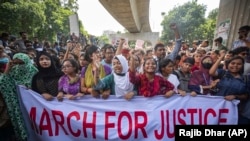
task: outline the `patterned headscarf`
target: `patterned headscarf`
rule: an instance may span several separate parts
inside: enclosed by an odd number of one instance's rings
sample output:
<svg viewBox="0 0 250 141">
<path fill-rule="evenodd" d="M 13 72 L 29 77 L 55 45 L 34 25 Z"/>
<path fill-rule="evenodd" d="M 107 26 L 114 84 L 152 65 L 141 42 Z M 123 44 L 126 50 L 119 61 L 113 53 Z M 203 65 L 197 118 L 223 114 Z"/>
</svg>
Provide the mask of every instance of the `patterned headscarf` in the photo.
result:
<svg viewBox="0 0 250 141">
<path fill-rule="evenodd" d="M 9 73 L 9 74 L 16 83 L 16 84 L 20 85 L 24 85 L 28 87 L 31 87 L 31 82 L 33 75 L 37 73 L 38 72 L 37 68 L 33 65 L 28 55 L 23 53 L 18 53 L 13 56 L 13 60 L 16 59 L 18 59 L 24 62 L 24 64 L 19 64 L 12 67 Z"/>
</svg>

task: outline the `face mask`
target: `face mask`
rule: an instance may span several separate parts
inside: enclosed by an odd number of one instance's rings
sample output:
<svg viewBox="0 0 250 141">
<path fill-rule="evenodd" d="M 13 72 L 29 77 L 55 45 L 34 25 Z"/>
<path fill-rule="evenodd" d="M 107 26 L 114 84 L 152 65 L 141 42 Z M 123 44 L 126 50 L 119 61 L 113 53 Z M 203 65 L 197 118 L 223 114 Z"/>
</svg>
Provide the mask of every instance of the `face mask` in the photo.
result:
<svg viewBox="0 0 250 141">
<path fill-rule="evenodd" d="M 203 68 L 208 69 L 210 69 L 212 67 L 212 63 L 204 63 L 202 64 Z"/>
<path fill-rule="evenodd" d="M 0 58 L 0 63 L 5 64 L 7 64 L 9 61 L 9 59 L 5 57 L 4 58 Z"/>
</svg>

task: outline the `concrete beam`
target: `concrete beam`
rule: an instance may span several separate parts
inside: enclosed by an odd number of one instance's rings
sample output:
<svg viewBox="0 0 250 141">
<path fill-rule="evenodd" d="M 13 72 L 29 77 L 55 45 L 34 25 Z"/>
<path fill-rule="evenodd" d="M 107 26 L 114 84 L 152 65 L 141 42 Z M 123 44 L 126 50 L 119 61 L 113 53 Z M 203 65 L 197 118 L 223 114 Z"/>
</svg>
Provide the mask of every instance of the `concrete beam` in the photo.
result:
<svg viewBox="0 0 250 141">
<path fill-rule="evenodd" d="M 142 40 L 150 42 L 152 44 L 152 48 L 160 39 L 159 38 L 159 32 L 144 32 L 142 33 L 131 33 L 115 34 L 110 34 L 109 37 L 110 42 L 113 40 L 111 39 L 118 38 L 127 38 L 129 41 L 133 40 L 131 41 L 135 40 L 135 41 L 139 39 Z"/>
<path fill-rule="evenodd" d="M 149 20 L 149 1 L 151 0 L 99 0 L 100 2 L 109 13 L 126 29 L 131 33 L 147 32 L 151 32 L 151 30 Z"/>
</svg>

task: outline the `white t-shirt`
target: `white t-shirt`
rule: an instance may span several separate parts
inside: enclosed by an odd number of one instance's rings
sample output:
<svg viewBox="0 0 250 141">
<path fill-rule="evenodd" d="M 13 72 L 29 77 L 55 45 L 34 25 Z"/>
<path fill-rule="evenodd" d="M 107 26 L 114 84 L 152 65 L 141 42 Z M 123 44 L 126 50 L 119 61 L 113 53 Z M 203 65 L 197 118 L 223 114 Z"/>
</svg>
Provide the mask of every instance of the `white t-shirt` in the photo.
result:
<svg viewBox="0 0 250 141">
<path fill-rule="evenodd" d="M 174 90 L 177 94 L 178 92 L 178 87 L 180 83 L 176 75 L 172 74 L 169 74 L 168 78 L 167 79 L 168 81 L 174 85 Z M 157 73 L 155 74 L 158 75 L 162 77 L 165 77 L 161 75 L 163 74 Z"/>
</svg>

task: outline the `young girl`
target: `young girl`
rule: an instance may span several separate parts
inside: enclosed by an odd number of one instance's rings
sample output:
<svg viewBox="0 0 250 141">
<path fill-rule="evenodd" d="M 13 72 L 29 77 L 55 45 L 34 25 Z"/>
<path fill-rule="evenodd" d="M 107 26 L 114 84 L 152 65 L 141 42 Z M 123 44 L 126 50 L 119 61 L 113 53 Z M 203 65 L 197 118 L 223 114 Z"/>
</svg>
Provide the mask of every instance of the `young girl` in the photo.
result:
<svg viewBox="0 0 250 141">
<path fill-rule="evenodd" d="M 180 83 L 176 75 L 172 74 L 174 69 L 174 62 L 171 60 L 166 58 L 166 59 L 161 60 L 159 64 L 159 69 L 160 73 L 157 74 L 160 76 L 161 76 L 170 82 L 174 85 L 174 89 L 175 93 L 179 93 L 178 88 L 178 87 Z"/>
<path fill-rule="evenodd" d="M 65 75 L 62 76 L 59 80 L 58 84 L 58 88 L 59 94 L 58 92 L 57 98 L 60 102 L 61 101 L 64 95 L 69 99 L 72 100 L 76 98 L 76 97 L 80 97 L 84 95 L 85 94 L 81 93 L 80 86 L 80 75 L 78 75 L 78 72 L 79 68 L 78 64 L 75 60 L 71 59 L 66 59 L 63 63 L 62 67 L 62 71 L 63 71 Z"/>
<path fill-rule="evenodd" d="M 93 89 L 94 91 L 101 90 L 110 90 L 108 94 L 108 92 L 106 92 L 102 94 L 103 98 L 107 98 L 109 95 L 110 94 L 115 94 L 117 98 L 118 97 L 123 97 L 128 100 L 129 100 L 133 97 L 135 93 L 133 92 L 134 86 L 129 80 L 129 75 L 128 70 L 129 68 L 127 59 L 122 55 L 117 55 L 113 58 L 112 63 L 113 69 L 113 73 L 107 76 L 100 80 L 99 77 L 99 67 L 97 66 L 95 70 L 95 84 L 96 84 Z"/>
<path fill-rule="evenodd" d="M 95 65 L 93 59 L 94 56 L 98 57 L 99 61 L 101 58 L 99 48 L 97 46 L 91 45 L 91 46 L 87 48 L 85 56 L 85 61 L 86 59 L 89 63 L 87 67 L 82 68 L 81 75 L 81 91 L 85 93 L 86 94 L 92 94 L 92 88 L 94 85 L 94 75 L 93 68 Z M 100 79 L 105 77 L 107 75 L 111 73 L 111 68 L 105 65 L 100 64 L 100 73 L 99 75 Z"/>
<path fill-rule="evenodd" d="M 194 72 L 195 70 L 199 70 L 200 66 L 201 58 L 202 58 L 202 54 L 198 52 L 196 52 L 193 57 L 194 57 L 195 62 L 192 68 L 191 67 L 191 72 Z"/>
<path fill-rule="evenodd" d="M 134 65 L 134 60 L 132 56 L 132 58 L 131 69 L 129 73 L 131 83 L 139 87 L 138 88 L 139 95 L 142 95 L 146 97 L 151 97 L 156 95 L 160 95 L 162 94 L 166 96 L 167 97 L 171 97 L 174 93 L 174 86 L 167 80 L 160 76 L 156 75 L 155 76 L 156 66 L 156 61 L 152 58 L 146 59 L 143 65 L 144 73 L 142 74 L 137 74 L 136 76 L 136 71 Z"/>
<path fill-rule="evenodd" d="M 228 61 L 226 65 L 226 70 L 221 69 L 217 69 L 222 59 L 224 58 L 225 54 L 224 54 L 219 57 L 219 58 L 213 65 L 209 71 L 209 74 L 212 76 L 217 76 L 220 80 L 216 85 L 219 90 L 216 94 L 216 96 L 224 96 L 225 99 L 230 101 L 234 99 L 245 100 L 246 100 L 248 96 L 247 91 L 246 85 L 243 79 L 243 74 L 244 66 L 243 68 L 244 60 L 242 57 L 238 56 L 236 56 L 232 58 L 229 60 Z"/>
<path fill-rule="evenodd" d="M 208 94 L 212 92 L 211 89 L 217 84 L 218 80 L 214 81 L 212 81 L 212 77 L 209 74 L 209 70 L 212 66 L 213 62 L 212 58 L 210 56 L 207 56 L 203 57 L 200 63 L 200 67 L 199 70 L 194 71 L 191 75 L 191 77 L 188 84 L 188 87 L 191 91 L 191 96 L 196 96 L 198 94 L 204 94 L 204 95 Z"/>
<path fill-rule="evenodd" d="M 37 67 L 39 71 L 33 78 L 32 81 L 32 89 L 40 94 L 47 100 L 52 100 L 58 93 L 58 82 L 59 78 L 64 74 L 58 68 L 57 70 L 55 63 L 50 54 L 44 51 L 43 51 L 39 53 L 36 60 Z"/>
</svg>

